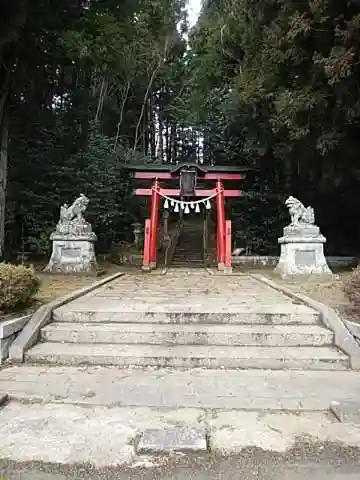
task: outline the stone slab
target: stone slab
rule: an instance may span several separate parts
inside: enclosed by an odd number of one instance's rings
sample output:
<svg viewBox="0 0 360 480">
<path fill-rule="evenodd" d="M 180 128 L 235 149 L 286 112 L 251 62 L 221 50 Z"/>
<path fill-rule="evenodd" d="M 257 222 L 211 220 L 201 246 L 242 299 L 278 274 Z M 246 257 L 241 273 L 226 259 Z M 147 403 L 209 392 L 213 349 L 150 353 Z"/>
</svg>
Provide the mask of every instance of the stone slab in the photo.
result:
<svg viewBox="0 0 360 480">
<path fill-rule="evenodd" d="M 137 447 L 137 451 L 139 454 L 148 453 L 159 453 L 182 452 L 193 452 L 206 451 L 207 447 L 206 438 L 204 432 L 193 428 L 173 427 L 175 428 L 159 429 L 149 429 L 144 432 L 141 437 Z"/>
<path fill-rule="evenodd" d="M 275 450 L 279 452 L 285 452 L 294 445 L 294 438 L 301 439 L 306 438 L 306 442 L 331 442 L 343 444 L 350 444 L 358 447 L 360 443 L 360 430 L 357 425 L 341 424 L 334 420 L 332 416 L 327 413 L 311 412 L 298 413 L 276 412 L 244 412 L 224 411 L 208 419 L 210 431 L 210 451 L 218 451 L 223 454 L 230 454 L 239 453 L 245 448 L 251 446 L 267 451 Z M 292 480 L 293 478 L 290 474 L 287 478 Z"/>
<path fill-rule="evenodd" d="M 360 401 L 354 402 L 345 401 L 337 402 L 333 401 L 330 405 L 330 410 L 341 423 L 350 423 L 360 425 Z"/>
<path fill-rule="evenodd" d="M 98 468 L 126 464 L 133 465 L 145 460 L 135 454 L 133 445 L 139 432 L 150 430 L 173 430 L 175 421 L 181 430 L 204 432 L 207 425 L 210 450 L 230 454 L 239 452 L 249 447 L 256 447 L 266 451 L 285 452 L 301 439 L 306 438 L 306 444 L 321 442 L 339 443 L 345 446 L 360 446 L 360 429 L 356 426 L 338 423 L 325 412 L 272 412 L 212 411 L 180 409 L 163 410 L 156 408 L 127 408 L 81 407 L 72 405 L 52 404 L 40 405 L 11 402 L 1 411 L 0 418 L 1 458 L 19 462 L 32 462 L 37 461 L 58 464 L 89 464 Z M 74 479 L 74 471 L 70 469 L 66 472 Z M 105 472 L 98 471 L 96 475 L 103 474 L 107 477 Z M 259 455 L 263 457 L 265 452 L 260 451 Z M 128 478 L 134 478 L 128 471 Z M 110 475 L 113 479 L 114 471 Z M 171 476 L 165 478 L 176 478 Z"/>
<path fill-rule="evenodd" d="M 136 433 L 135 429 L 122 413 L 118 410 L 95 407 L 89 409 L 68 405 L 25 405 L 11 402 L 1 410 L 0 417 L 1 458 L 20 462 L 27 461 L 40 461 L 48 463 L 70 464 L 75 463 L 88 463 L 98 467 L 117 465 L 132 462 L 135 454 L 134 449 L 130 444 Z"/>
<path fill-rule="evenodd" d="M 220 370 L 195 369 L 182 371 L 168 368 L 162 369 L 126 369 L 115 367 L 34 366 L 26 365 L 12 366 L 0 370 L 0 392 L 7 392 L 11 398 L 27 402 L 36 402 L 70 403 L 80 405 L 101 405 L 113 407 L 122 405 L 173 408 L 205 408 L 254 410 L 258 409 L 271 410 L 319 410 L 328 411 L 330 403 L 334 400 L 358 401 L 360 397 L 360 385 L 358 372 L 348 371 L 318 371 Z"/>
</svg>

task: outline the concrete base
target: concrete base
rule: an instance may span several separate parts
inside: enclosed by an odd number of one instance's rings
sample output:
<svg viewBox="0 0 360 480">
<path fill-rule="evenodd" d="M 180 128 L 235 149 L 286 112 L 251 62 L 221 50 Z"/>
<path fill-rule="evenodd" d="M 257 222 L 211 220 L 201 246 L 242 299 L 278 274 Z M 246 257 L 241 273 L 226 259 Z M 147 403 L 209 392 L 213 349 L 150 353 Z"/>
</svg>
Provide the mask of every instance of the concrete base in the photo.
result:
<svg viewBox="0 0 360 480">
<path fill-rule="evenodd" d="M 281 252 L 279 262 L 274 271 L 282 277 L 310 275 L 333 275 L 325 259 L 323 247 L 326 240 L 320 233 L 319 229 L 316 225 L 292 226 L 284 227 L 284 236 L 278 240 L 281 247 Z"/>
<path fill-rule="evenodd" d="M 8 359 L 9 355 L 9 350 L 18 333 L 21 331 L 31 318 L 31 315 L 27 315 L 2 322 L 0 325 L 0 365 Z"/>
<path fill-rule="evenodd" d="M 15 340 L 16 336 L 15 334 L 9 337 L 0 339 L 0 365 L 4 363 L 7 359 L 9 355 L 9 350 L 12 343 Z"/>
<path fill-rule="evenodd" d="M 228 266 L 224 266 L 223 270 L 224 274 L 228 274 L 228 275 L 232 274 L 232 270 L 233 272 L 231 265 L 230 267 Z"/>
<path fill-rule="evenodd" d="M 143 265 L 141 268 L 142 271 L 147 272 L 151 272 L 152 269 L 150 265 L 146 266 Z"/>
<path fill-rule="evenodd" d="M 64 274 L 91 274 L 97 271 L 97 265 L 94 244 L 96 240 L 96 235 L 92 233 L 81 236 L 65 236 L 57 235 L 52 237 L 53 243 L 53 249 L 51 258 L 49 263 L 45 270 L 46 272 Z"/>
<path fill-rule="evenodd" d="M 223 262 L 219 262 L 218 265 L 218 270 L 220 271 L 224 271 L 225 266 Z"/>
</svg>

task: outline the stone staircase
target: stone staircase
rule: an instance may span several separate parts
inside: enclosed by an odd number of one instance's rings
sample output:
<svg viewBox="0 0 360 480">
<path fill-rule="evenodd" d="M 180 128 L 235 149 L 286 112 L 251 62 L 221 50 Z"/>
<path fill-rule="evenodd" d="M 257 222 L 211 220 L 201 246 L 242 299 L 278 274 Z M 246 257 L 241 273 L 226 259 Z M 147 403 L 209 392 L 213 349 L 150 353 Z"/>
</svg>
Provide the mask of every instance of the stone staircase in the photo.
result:
<svg viewBox="0 0 360 480">
<path fill-rule="evenodd" d="M 171 265 L 174 267 L 194 267 L 192 268 L 202 267 L 204 263 L 203 248 L 203 224 L 202 219 L 197 217 L 193 218 L 184 216 L 183 224 L 175 250 Z"/>
<path fill-rule="evenodd" d="M 185 369 L 200 367 L 208 369 L 321 370 L 345 370 L 349 368 L 348 357 L 335 347 L 333 333 L 324 327 L 320 322 L 318 313 L 306 306 L 298 303 L 254 278 L 246 275 L 232 276 L 210 275 L 203 270 L 189 270 L 173 269 L 167 274 L 127 275 L 83 297 L 55 310 L 53 314 L 53 322 L 42 329 L 40 342 L 26 353 L 27 362 L 72 365 L 115 365 L 121 367 L 170 367 Z"/>
</svg>

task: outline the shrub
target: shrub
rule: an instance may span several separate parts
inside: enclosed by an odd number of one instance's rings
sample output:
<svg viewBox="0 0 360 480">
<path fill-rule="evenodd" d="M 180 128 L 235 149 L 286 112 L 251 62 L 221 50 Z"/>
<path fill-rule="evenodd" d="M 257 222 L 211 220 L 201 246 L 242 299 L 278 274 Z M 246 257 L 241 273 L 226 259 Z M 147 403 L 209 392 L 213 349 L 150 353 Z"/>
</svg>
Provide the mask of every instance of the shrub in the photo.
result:
<svg viewBox="0 0 360 480">
<path fill-rule="evenodd" d="M 33 268 L 31 268 L 21 265 L 16 265 L 4 263 L 0 263 L 0 311 L 7 312 L 12 311 L 19 307 L 28 305 L 37 292 L 39 287 L 40 281 Z"/>
<path fill-rule="evenodd" d="M 344 291 L 350 303 L 348 310 L 350 314 L 356 315 L 360 317 L 360 268 L 359 266 L 353 270 L 353 271 L 349 276 L 344 282 Z"/>
</svg>

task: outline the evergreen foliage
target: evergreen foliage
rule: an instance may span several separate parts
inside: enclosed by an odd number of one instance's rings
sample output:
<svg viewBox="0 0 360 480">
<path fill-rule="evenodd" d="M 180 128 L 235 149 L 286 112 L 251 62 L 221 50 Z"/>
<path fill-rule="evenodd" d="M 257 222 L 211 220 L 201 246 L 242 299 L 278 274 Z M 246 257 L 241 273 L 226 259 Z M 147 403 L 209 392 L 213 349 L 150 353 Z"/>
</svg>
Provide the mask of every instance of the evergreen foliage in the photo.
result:
<svg viewBox="0 0 360 480">
<path fill-rule="evenodd" d="M 315 208 L 317 220 L 328 240 L 328 254 L 358 254 L 360 241 L 360 212 L 358 159 L 360 131 L 360 1 L 353 0 L 205 0 L 198 24 L 189 33 L 184 0 L 106 0 L 89 2 L 85 0 L 41 1 L 15 0 L 0 9 L 0 256 L 4 256 L 3 242 L 9 255 L 20 250 L 48 253 L 49 235 L 58 219 L 60 205 L 83 193 L 90 197 L 89 219 L 99 237 L 98 248 L 105 251 L 116 241 L 130 239 L 131 223 L 146 216 L 146 203 L 131 195 L 134 185 L 120 165 L 131 162 L 174 162 L 191 158 L 197 149 L 200 136 L 204 138 L 203 155 L 205 161 L 220 164 L 253 165 L 258 171 L 245 181 L 246 197 L 229 202 L 237 245 L 249 244 L 257 253 L 277 252 L 277 239 L 286 221 L 284 198 L 290 193 Z"/>
</svg>

